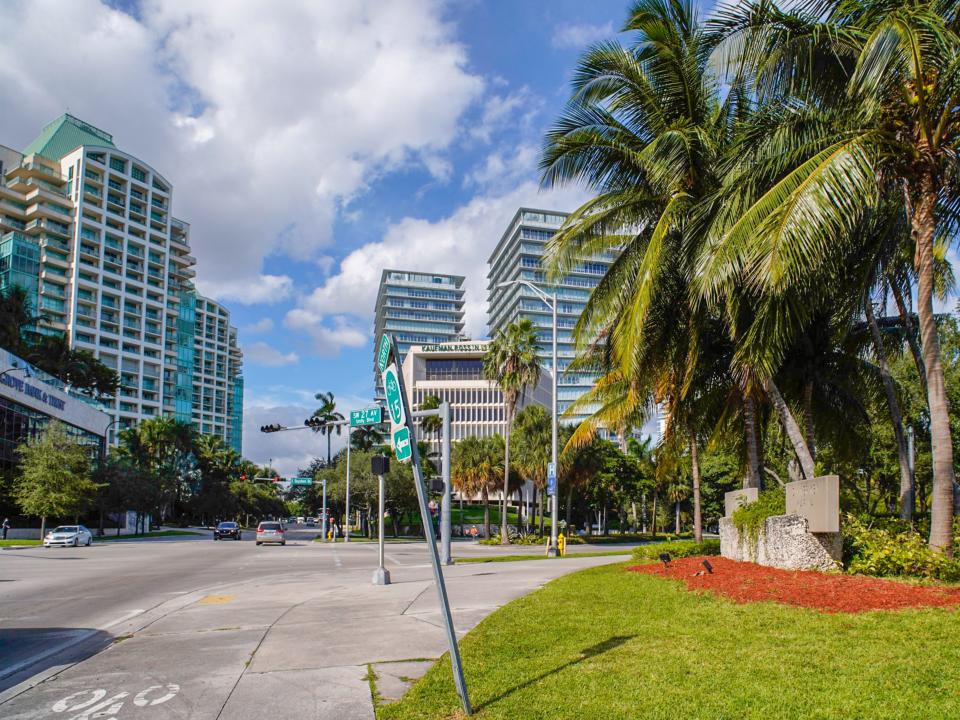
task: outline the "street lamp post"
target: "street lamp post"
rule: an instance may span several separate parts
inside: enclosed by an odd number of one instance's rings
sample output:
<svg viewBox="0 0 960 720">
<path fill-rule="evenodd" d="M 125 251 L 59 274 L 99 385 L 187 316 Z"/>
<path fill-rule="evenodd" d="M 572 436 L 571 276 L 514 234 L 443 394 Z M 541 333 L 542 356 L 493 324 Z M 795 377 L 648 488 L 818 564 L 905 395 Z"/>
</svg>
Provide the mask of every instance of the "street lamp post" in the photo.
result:
<svg viewBox="0 0 960 720">
<path fill-rule="evenodd" d="M 543 302 L 551 309 L 552 317 L 552 385 L 551 421 L 552 425 L 551 450 L 552 463 L 556 473 L 559 474 L 558 457 L 558 427 L 557 394 L 558 373 L 557 362 L 557 298 L 548 294 L 529 281 L 518 279 L 500 283 L 495 287 L 502 288 L 520 284 L 528 288 Z M 552 494 L 551 511 L 551 535 L 549 553 L 551 557 L 557 557 L 557 527 L 558 501 L 557 486 Z"/>
</svg>

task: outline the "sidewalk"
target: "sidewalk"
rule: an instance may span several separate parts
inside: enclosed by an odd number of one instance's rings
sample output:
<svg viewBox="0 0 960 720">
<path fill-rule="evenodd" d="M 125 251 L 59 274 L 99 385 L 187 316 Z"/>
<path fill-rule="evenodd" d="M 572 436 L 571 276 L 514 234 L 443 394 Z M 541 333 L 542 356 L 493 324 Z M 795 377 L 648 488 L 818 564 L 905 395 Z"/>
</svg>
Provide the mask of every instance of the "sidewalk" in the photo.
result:
<svg viewBox="0 0 960 720">
<path fill-rule="evenodd" d="M 377 690 L 384 700 L 396 699 L 405 691 L 410 679 L 419 677 L 448 649 L 430 569 L 427 563 L 391 568 L 394 584 L 383 588 L 370 584 L 370 569 L 346 570 L 306 580 L 279 575 L 237 585 L 223 586 L 174 599 L 125 625 L 113 628 L 113 645 L 24 692 L 24 688 L 1 707 L 5 720 L 36 720 L 52 716 L 86 719 L 106 710 L 126 720 L 208 719 L 261 720 L 265 716 L 343 720 L 375 718 L 368 679 L 368 665 L 377 676 Z M 456 627 L 460 637 L 495 609 L 563 574 L 590 566 L 621 561 L 619 557 L 569 558 L 563 562 L 525 562 L 454 566 L 444 569 Z"/>
</svg>

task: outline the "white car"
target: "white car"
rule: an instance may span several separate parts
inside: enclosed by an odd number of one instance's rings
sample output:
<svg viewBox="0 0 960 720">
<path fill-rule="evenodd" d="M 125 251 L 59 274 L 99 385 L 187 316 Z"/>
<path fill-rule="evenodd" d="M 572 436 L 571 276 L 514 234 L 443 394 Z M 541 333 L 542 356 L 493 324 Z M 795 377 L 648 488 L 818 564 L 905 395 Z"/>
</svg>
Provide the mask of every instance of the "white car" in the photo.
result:
<svg viewBox="0 0 960 720">
<path fill-rule="evenodd" d="M 66 525 L 59 526 L 50 531 L 43 540 L 43 547 L 62 546 L 71 546 L 76 547 L 80 545 L 90 546 L 92 542 L 92 534 L 84 525 Z"/>
</svg>

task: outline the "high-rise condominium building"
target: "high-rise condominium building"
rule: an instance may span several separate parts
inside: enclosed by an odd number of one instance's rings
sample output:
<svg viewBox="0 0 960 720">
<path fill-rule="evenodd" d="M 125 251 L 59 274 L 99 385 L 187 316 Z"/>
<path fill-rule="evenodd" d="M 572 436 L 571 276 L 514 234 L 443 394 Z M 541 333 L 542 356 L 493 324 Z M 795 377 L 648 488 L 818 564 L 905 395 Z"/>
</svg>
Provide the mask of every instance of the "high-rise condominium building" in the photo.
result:
<svg viewBox="0 0 960 720">
<path fill-rule="evenodd" d="M 541 264 L 546 244 L 567 217 L 567 213 L 521 208 L 517 212 L 488 260 L 488 325 L 491 337 L 516 319 L 529 318 L 536 328 L 543 366 L 552 372 L 552 310 L 528 288 L 519 284 L 501 287 L 503 283 L 515 280 L 526 280 L 558 298 L 557 316 L 558 320 L 558 412 L 562 415 L 571 404 L 594 385 L 596 377 L 588 373 L 566 371 L 576 354 L 572 331 L 583 310 L 592 290 L 606 273 L 616 255 L 611 253 L 595 257 L 580 264 L 554 285 L 547 286 L 544 271 Z M 590 413 L 582 413 L 563 420 L 572 423 L 580 422 Z"/>
<path fill-rule="evenodd" d="M 66 334 L 72 347 L 87 349 L 119 374 L 122 385 L 116 397 L 106 401 L 108 411 L 117 422 L 112 433 L 163 413 L 194 422 L 200 431 L 216 433 L 239 450 L 239 437 L 235 431 L 238 389 L 242 399 L 241 362 L 235 331 L 229 328 L 229 315 L 221 324 L 221 306 L 209 303 L 217 317 L 211 340 L 206 337 L 208 301 L 196 294 L 188 224 L 172 216 L 172 185 L 149 164 L 117 148 L 110 134 L 65 114 L 47 126 L 22 152 L 0 147 L 0 287 L 16 283 L 26 288 L 36 307 L 47 317 L 39 325 L 41 332 Z"/>
<path fill-rule="evenodd" d="M 374 348 L 385 331 L 395 336 L 402 363 L 411 345 L 437 344 L 462 339 L 464 307 L 464 277 L 460 276 L 385 269 L 382 274 L 375 309 Z M 374 377 L 375 399 L 383 400 L 383 392 L 374 360 Z"/>
</svg>

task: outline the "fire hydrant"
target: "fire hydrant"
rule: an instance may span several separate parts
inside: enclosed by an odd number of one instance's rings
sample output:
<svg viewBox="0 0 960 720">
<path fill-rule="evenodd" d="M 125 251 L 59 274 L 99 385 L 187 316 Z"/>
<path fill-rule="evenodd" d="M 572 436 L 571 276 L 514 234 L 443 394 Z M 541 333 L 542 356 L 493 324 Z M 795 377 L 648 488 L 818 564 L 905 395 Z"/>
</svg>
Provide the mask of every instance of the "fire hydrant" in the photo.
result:
<svg viewBox="0 0 960 720">
<path fill-rule="evenodd" d="M 566 542 L 564 534 L 560 534 L 557 539 L 559 556 L 564 557 L 565 555 Z"/>
</svg>

